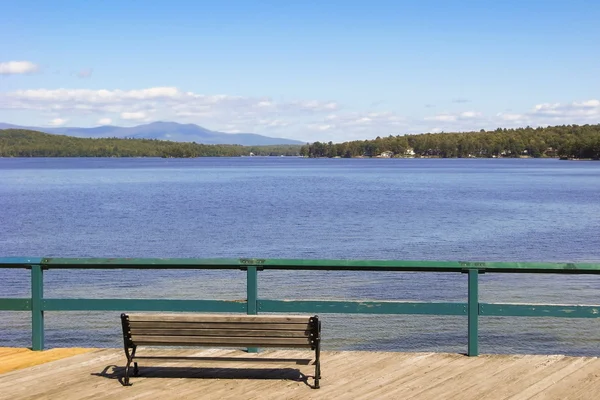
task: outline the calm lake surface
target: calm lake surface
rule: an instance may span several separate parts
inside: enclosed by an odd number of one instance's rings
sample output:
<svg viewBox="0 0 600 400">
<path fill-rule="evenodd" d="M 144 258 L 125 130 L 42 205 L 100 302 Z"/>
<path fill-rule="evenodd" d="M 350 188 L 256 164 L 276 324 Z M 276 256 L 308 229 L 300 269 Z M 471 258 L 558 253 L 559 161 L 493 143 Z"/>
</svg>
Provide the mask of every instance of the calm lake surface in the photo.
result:
<svg viewBox="0 0 600 400">
<path fill-rule="evenodd" d="M 118 159 L 0 159 L 0 256 L 121 257 L 223 257 L 506 261 L 600 262 L 600 163 L 550 160 L 466 159 L 306 159 L 282 158 Z M 429 301 L 467 301 L 466 275 L 437 273 L 297 272 L 268 271 L 259 273 L 259 297 L 274 299 L 375 299 Z M 244 299 L 246 277 L 242 271 L 50 271 L 45 273 L 45 297 L 101 298 Z M 324 349 L 350 349 L 465 352 L 467 340 L 466 317 L 324 315 Z M 600 355 L 600 321 L 579 319 L 511 318 L 480 317 L 480 344 L 482 353 L 564 353 L 574 355 Z M 600 304 L 600 276 L 511 275 L 487 274 L 480 277 L 480 297 L 483 302 L 578 304 Z M 118 312 L 47 312 L 46 317 L 46 347 L 83 346 L 121 346 Z M 30 346 L 30 322 L 28 313 L 0 312 L 0 346 Z M 29 271 L 0 269 L 0 297 L 29 296 Z M 73 317 L 86 323 L 84 333 L 72 329 Z"/>
</svg>

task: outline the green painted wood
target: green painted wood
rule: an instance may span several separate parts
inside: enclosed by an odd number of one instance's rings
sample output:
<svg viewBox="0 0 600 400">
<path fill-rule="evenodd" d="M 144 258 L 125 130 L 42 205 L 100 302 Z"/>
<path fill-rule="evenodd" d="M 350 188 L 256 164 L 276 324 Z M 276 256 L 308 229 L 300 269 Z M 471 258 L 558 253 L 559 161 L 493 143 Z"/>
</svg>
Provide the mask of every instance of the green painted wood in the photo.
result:
<svg viewBox="0 0 600 400">
<path fill-rule="evenodd" d="M 474 269 L 490 272 L 566 273 L 571 274 L 600 274 L 600 263 L 544 263 L 532 262 L 528 263 L 512 262 L 442 261 L 378 260 L 321 260 L 287 259 L 233 258 L 226 259 L 148 258 L 44 258 L 41 263 L 48 268 L 95 268 L 106 269 L 117 268 L 170 269 L 237 269 L 249 266 L 257 266 L 263 269 L 320 270 L 417 271 L 456 272 Z M 0 267 L 25 267 L 31 264 L 31 259 L 0 258 Z"/>
<path fill-rule="evenodd" d="M 244 312 L 251 315 L 261 312 L 359 313 L 378 314 L 468 315 L 468 355 L 478 355 L 478 316 L 506 316 L 596 318 L 600 315 L 600 306 L 512 304 L 494 304 L 478 303 L 478 276 L 479 272 L 521 273 L 600 274 L 600 263 L 543 263 L 432 261 L 376 260 L 324 260 L 235 258 L 225 259 L 167 259 L 145 258 L 134 259 L 116 258 L 0 258 L 0 268 L 31 268 L 31 299 L 0 299 L 0 310 L 32 311 L 32 348 L 37 351 L 44 348 L 44 310 L 102 310 Z M 468 272 L 468 303 L 430 303 L 363 301 L 306 301 L 258 300 L 257 269 L 290 270 L 385 271 L 454 272 Z M 247 271 L 247 301 L 189 300 L 123 299 L 43 299 L 43 270 L 60 268 L 85 269 L 235 269 Z"/>
<path fill-rule="evenodd" d="M 43 298 L 43 271 L 41 265 L 33 265 L 31 268 L 31 304 L 32 326 L 32 350 L 38 351 L 44 349 L 44 321 Z"/>
<path fill-rule="evenodd" d="M 43 304 L 44 311 L 117 311 L 121 312 L 132 311 L 170 311 L 193 312 L 238 312 L 242 313 L 246 311 L 246 302 L 242 300 L 238 301 L 216 300 L 181 300 L 135 299 L 44 299 Z"/>
<path fill-rule="evenodd" d="M 284 300 L 261 300 L 258 301 L 258 308 L 260 312 L 318 313 L 319 314 L 328 313 L 369 314 L 407 314 L 436 315 L 467 315 L 467 304 L 463 303 L 437 303 L 415 302 L 375 301 L 340 301 L 296 300 L 292 301 Z"/>
<path fill-rule="evenodd" d="M 468 350 L 467 352 L 468 356 L 479 356 L 478 345 L 478 322 L 479 310 L 478 287 L 478 280 L 479 270 L 469 270 L 468 273 Z"/>
<path fill-rule="evenodd" d="M 258 311 L 258 275 L 256 266 L 247 266 L 247 315 L 256 315 Z M 260 349 L 253 347 L 247 348 L 247 353 L 257 353 Z"/>
<path fill-rule="evenodd" d="M 0 268 L 20 268 L 29 267 L 32 265 L 38 265 L 42 264 L 43 258 L 39 257 L 0 257 Z"/>
<path fill-rule="evenodd" d="M 0 298 L 0 310 L 5 311 L 31 311 L 31 299 L 15 298 Z"/>
<path fill-rule="evenodd" d="M 483 316 L 504 316 L 527 317 L 547 317 L 570 318 L 600 318 L 600 305 L 562 305 L 530 304 L 509 304 L 487 303 L 481 303 L 479 306 L 479 314 Z"/>
<path fill-rule="evenodd" d="M 376 270 L 399 271 L 425 271 L 448 272 L 460 272 L 470 269 L 477 269 L 485 271 L 498 272 L 559 273 L 600 273 L 600 264 L 596 263 L 545 263 L 533 262 L 529 263 L 515 262 L 490 262 L 468 261 L 423 261 L 389 260 L 306 260 L 284 259 L 264 259 L 260 265 L 265 269 L 344 270 Z"/>
<path fill-rule="evenodd" d="M 320 270 L 331 270 L 394 271 L 422 271 L 459 272 L 471 269 L 476 269 L 494 272 L 566 273 L 573 274 L 583 273 L 590 274 L 600 274 L 600 263 L 542 263 L 458 261 L 414 261 L 392 260 L 313 260 L 289 259 L 235 258 L 212 259 L 164 258 L 43 258 L 43 265 L 49 268 L 118 268 L 171 269 L 180 268 L 203 269 L 235 269 L 252 265 L 267 269 Z M 2 262 L 0 258 L 0 267 Z"/>
<path fill-rule="evenodd" d="M 174 258 L 43 258 L 43 264 L 49 268 L 81 268 L 104 269 L 165 269 L 239 269 L 249 264 L 240 263 L 240 259 L 235 258 L 211 259 Z"/>
<path fill-rule="evenodd" d="M 372 301 L 264 300 L 257 300 L 257 312 L 320 313 L 379 314 L 469 315 L 469 303 L 439 303 L 417 302 Z M 43 311 L 170 311 L 193 312 L 247 312 L 246 301 L 210 300 L 167 300 L 145 299 L 43 299 L 42 304 Z M 480 303 L 478 308 L 480 316 L 552 317 L 575 318 L 600 318 L 600 306 L 564 305 L 553 305 Z M 0 310 L 26 311 L 31 310 L 31 301 L 27 299 L 5 299 L 0 299 Z"/>
<path fill-rule="evenodd" d="M 257 267 L 253 266 L 249 266 L 247 269 L 247 315 L 256 315 L 258 310 L 257 308 L 258 292 L 258 278 Z"/>
</svg>

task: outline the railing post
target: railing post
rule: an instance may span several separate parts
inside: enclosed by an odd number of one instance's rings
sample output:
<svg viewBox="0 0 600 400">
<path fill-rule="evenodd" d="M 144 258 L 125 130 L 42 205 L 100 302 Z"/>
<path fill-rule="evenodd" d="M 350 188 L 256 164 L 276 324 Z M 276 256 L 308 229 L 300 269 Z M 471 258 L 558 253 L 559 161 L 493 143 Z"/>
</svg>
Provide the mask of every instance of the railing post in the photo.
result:
<svg viewBox="0 0 600 400">
<path fill-rule="evenodd" d="M 44 349 L 44 322 L 43 299 L 43 270 L 41 265 L 31 265 L 31 301 L 32 323 L 32 350 L 38 351 Z"/>
<path fill-rule="evenodd" d="M 468 356 L 478 356 L 479 353 L 478 348 L 478 319 L 479 313 L 478 290 L 478 277 L 479 271 L 476 269 L 469 269 L 468 272 L 468 350 L 467 352 Z"/>
<path fill-rule="evenodd" d="M 258 285 L 257 266 L 247 266 L 247 315 L 256 315 L 258 310 Z M 258 348 L 247 348 L 248 353 L 258 353 Z"/>
</svg>

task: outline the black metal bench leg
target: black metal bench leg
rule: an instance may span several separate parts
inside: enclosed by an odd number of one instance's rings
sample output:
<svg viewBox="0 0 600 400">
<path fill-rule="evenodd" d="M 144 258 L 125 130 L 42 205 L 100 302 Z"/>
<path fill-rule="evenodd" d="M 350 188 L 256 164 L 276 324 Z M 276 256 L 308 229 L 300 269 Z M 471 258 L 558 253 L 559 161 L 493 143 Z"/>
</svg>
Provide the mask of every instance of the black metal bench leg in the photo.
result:
<svg viewBox="0 0 600 400">
<path fill-rule="evenodd" d="M 134 364 L 134 368 L 133 375 L 136 376 L 138 375 L 138 367 L 137 362 L 133 362 L 137 348 L 135 345 L 132 349 L 131 354 L 129 354 L 129 350 L 125 345 L 125 352 L 127 359 L 127 364 L 125 368 L 125 374 L 123 382 L 125 386 L 129 386 L 129 378 L 130 374 L 129 373 L 132 361 Z"/>
<path fill-rule="evenodd" d="M 121 313 L 121 318 L 124 342 L 124 351 L 127 359 L 127 363 L 125 369 L 125 375 L 123 379 L 123 383 L 125 386 L 129 386 L 129 370 L 135 354 L 137 346 L 132 343 L 131 338 L 129 324 L 129 318 L 127 314 Z M 134 368 L 134 374 L 137 374 L 137 363 L 135 363 Z M 129 350 L 131 349 L 131 355 Z"/>
<path fill-rule="evenodd" d="M 127 364 L 125 368 L 125 373 L 124 380 L 123 382 L 125 386 L 129 386 L 129 372 L 131 361 L 131 359 L 128 359 Z"/>
<path fill-rule="evenodd" d="M 320 340 L 317 344 L 316 349 L 315 371 L 315 377 L 314 381 L 315 385 L 315 389 L 319 389 L 320 387 L 319 381 L 321 377 L 320 360 Z"/>
</svg>

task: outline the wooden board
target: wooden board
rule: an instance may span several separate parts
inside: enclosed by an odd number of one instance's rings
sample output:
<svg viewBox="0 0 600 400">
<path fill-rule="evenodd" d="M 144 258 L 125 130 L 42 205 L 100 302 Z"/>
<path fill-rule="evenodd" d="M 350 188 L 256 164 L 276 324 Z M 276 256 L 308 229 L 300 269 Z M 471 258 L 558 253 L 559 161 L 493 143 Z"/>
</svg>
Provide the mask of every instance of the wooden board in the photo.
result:
<svg viewBox="0 0 600 400">
<path fill-rule="evenodd" d="M 200 345 L 241 347 L 264 346 L 289 347 L 311 347 L 308 338 L 283 338 L 261 337 L 243 338 L 245 337 L 224 337 L 202 336 L 154 336 L 132 335 L 132 341 L 137 345 Z"/>
<path fill-rule="evenodd" d="M 158 329 L 141 329 L 135 328 L 130 330 L 132 335 L 153 336 L 215 336 L 242 337 L 286 337 L 305 338 L 310 336 L 311 332 L 307 330 L 303 331 L 299 330 L 259 330 L 237 329 L 184 329 L 178 328 L 172 329 L 168 328 Z"/>
<path fill-rule="evenodd" d="M 321 390 L 310 389 L 314 365 L 290 365 L 288 359 L 305 359 L 315 354 L 310 351 L 272 350 L 251 354 L 236 350 L 211 349 L 207 350 L 187 349 L 144 349 L 144 354 L 153 355 L 191 356 L 202 358 L 188 361 L 144 360 L 140 363 L 140 377 L 131 377 L 132 387 L 123 387 L 117 379 L 122 376 L 125 359 L 122 349 L 106 349 L 87 353 L 16 371 L 0 374 L 0 400 L 27 400 L 50 399 L 70 400 L 139 399 L 179 400 L 246 399 L 274 400 L 287 399 L 309 400 L 314 399 L 396 399 L 427 400 L 451 399 L 466 400 L 536 399 L 555 400 L 597 400 L 600 392 L 600 360 L 595 357 L 496 355 L 469 357 L 457 354 L 431 353 L 353 352 L 323 351 L 322 356 L 322 371 Z M 217 361 L 222 357 L 240 360 L 233 362 Z M 272 361 L 280 358 L 288 360 L 280 365 Z M 5 361 L 0 351 L 0 366 Z"/>
<path fill-rule="evenodd" d="M 176 313 L 152 314 L 138 313 L 140 314 L 128 314 L 130 321 L 167 321 L 190 322 L 242 322 L 265 323 L 307 323 L 311 316 L 272 315 L 262 315 L 258 316 L 250 315 L 207 314 Z"/>
<path fill-rule="evenodd" d="M 78 348 L 59 348 L 42 351 L 33 351 L 29 349 L 21 348 L 0 348 L 0 374 L 45 363 L 80 354 L 86 353 L 94 349 Z"/>
<path fill-rule="evenodd" d="M 309 324 L 305 322 L 303 323 L 255 323 L 251 322 L 240 324 L 242 323 L 229 323 L 193 322 L 172 322 L 160 321 L 152 322 L 144 321 L 138 322 L 134 321 L 130 321 L 130 327 L 133 329 L 160 329 L 164 328 L 187 329 L 239 329 L 240 326 L 244 329 L 271 330 L 290 330 L 305 331 L 311 328 Z"/>
</svg>

